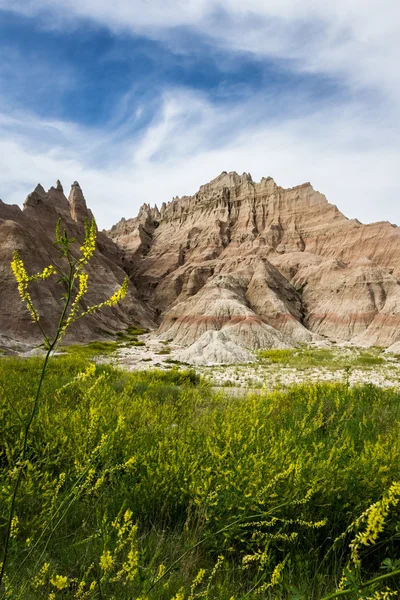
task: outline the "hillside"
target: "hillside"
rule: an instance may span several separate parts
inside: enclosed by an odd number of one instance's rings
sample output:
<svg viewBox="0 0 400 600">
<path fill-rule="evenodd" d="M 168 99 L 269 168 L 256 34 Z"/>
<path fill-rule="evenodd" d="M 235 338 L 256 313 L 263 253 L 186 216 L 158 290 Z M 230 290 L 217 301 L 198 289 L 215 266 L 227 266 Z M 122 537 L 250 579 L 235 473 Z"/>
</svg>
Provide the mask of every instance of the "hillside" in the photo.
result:
<svg viewBox="0 0 400 600">
<path fill-rule="evenodd" d="M 125 251 L 125 264 L 141 295 L 155 310 L 159 317 L 161 333 L 183 345 L 197 344 L 195 351 L 207 353 L 231 342 L 249 348 L 284 347 L 324 339 L 366 346 L 376 345 L 389 346 L 398 339 L 400 288 L 398 278 L 400 271 L 395 258 L 400 251 L 400 230 L 386 221 L 363 226 L 358 220 L 349 220 L 308 183 L 289 189 L 280 188 L 271 177 L 255 183 L 249 174 L 225 173 L 200 188 L 194 196 L 178 198 L 158 209 L 143 204 L 136 218 L 120 221 L 108 232 L 111 239 Z"/>
<path fill-rule="evenodd" d="M 87 208 L 81 188 L 77 182 L 72 185 L 68 200 L 64 194 L 61 184 L 57 181 L 57 185 L 46 192 L 40 184 L 26 199 L 22 210 L 16 205 L 8 205 L 0 201 L 0 348 L 22 348 L 36 343 L 41 338 L 38 330 L 18 296 L 17 286 L 10 267 L 13 251 L 18 250 L 30 275 L 39 272 L 47 265 L 56 264 L 59 258 L 57 249 L 54 244 L 56 223 L 60 217 L 62 225 L 77 241 L 74 246 L 77 254 L 84 237 L 84 218 L 92 219 L 92 213 Z M 98 315 L 89 317 L 73 328 L 67 337 L 67 341 L 83 341 L 104 337 L 106 332 L 119 330 L 134 322 L 139 322 L 147 326 L 153 326 L 152 312 L 143 305 L 132 283 L 121 307 L 108 308 Z M 125 276 L 120 249 L 103 233 L 98 233 L 96 254 L 88 269 L 90 285 L 87 301 L 89 305 L 103 301 L 118 289 Z M 44 285 L 31 284 L 30 291 L 44 328 L 50 332 L 59 316 L 60 290 L 55 278 Z"/>
<path fill-rule="evenodd" d="M 354 219 L 350 220 L 308 183 L 286 190 L 269 177 L 255 183 L 249 174 L 225 173 L 200 188 L 196 195 L 177 198 L 159 208 L 143 204 L 136 218 L 122 219 L 107 232 L 98 232 L 96 259 L 90 269 L 89 303 L 99 302 L 114 292 L 127 272 L 132 280 L 128 296 L 120 306 L 86 320 L 82 327 L 71 329 L 69 340 L 82 342 L 101 338 L 133 324 L 153 329 L 182 347 L 181 359 L 191 363 L 194 356 L 217 362 L 244 362 L 249 356 L 249 349 L 292 347 L 304 343 L 327 341 L 339 343 L 348 342 L 360 346 L 390 346 L 399 340 L 400 270 L 396 259 L 400 250 L 400 229 L 386 221 L 365 225 Z M 58 182 L 46 192 L 40 184 L 27 198 L 22 209 L 0 202 L 0 343 L 5 348 L 20 343 L 35 344 L 37 333 L 24 307 L 18 302 L 16 286 L 10 270 L 13 249 L 18 249 L 30 272 L 34 273 L 58 259 L 53 243 L 55 226 L 58 219 L 77 240 L 76 249 L 83 238 L 84 219 L 92 217 L 79 184 L 74 182 L 68 200 Z M 32 294 L 47 327 L 51 327 L 57 310 L 58 293 L 55 284 L 41 288 L 32 286 Z"/>
</svg>

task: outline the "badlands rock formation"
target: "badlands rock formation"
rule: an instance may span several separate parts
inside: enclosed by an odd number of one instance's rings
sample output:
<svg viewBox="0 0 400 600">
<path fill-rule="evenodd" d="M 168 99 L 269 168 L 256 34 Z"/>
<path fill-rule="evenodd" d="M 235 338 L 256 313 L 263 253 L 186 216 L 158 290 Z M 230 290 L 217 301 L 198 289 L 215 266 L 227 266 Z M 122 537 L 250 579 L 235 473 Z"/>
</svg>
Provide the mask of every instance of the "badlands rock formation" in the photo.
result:
<svg viewBox="0 0 400 600">
<path fill-rule="evenodd" d="M 348 342 L 363 346 L 376 345 L 400 348 L 400 229 L 386 222 L 365 225 L 347 218 L 308 183 L 289 189 L 280 188 L 272 178 L 264 178 L 258 183 L 253 182 L 250 174 L 224 173 L 203 187 L 193 196 L 177 198 L 159 208 L 144 204 L 135 218 L 121 220 L 107 234 L 99 232 L 96 256 L 89 269 L 91 284 L 87 304 L 97 303 L 110 296 L 128 273 L 132 279 L 129 294 L 121 305 L 84 320 L 70 332 L 70 340 L 85 340 L 103 337 L 106 330 L 117 331 L 133 323 L 156 329 L 166 339 L 172 339 L 183 347 L 179 358 L 186 362 L 241 362 L 252 358 L 249 350 L 274 347 L 283 348 L 316 341 Z M 18 249 L 30 272 L 36 272 L 58 259 L 53 243 L 55 225 L 60 215 L 69 233 L 77 238 L 76 251 L 83 239 L 85 217 L 92 218 L 79 184 L 75 182 L 67 199 L 59 182 L 47 192 L 39 185 L 27 198 L 23 209 L 0 202 L 0 346 L 12 345 L 17 341 L 36 342 L 39 335 L 20 301 L 10 267 L 13 249 Z M 32 293 L 46 328 L 51 328 L 58 310 L 60 291 L 54 280 L 48 284 L 32 286 Z"/>
<path fill-rule="evenodd" d="M 40 341 L 40 335 L 28 312 L 19 299 L 16 284 L 10 268 L 13 251 L 18 250 L 25 263 L 28 273 L 33 274 L 58 261 L 58 253 L 54 245 L 56 223 L 61 216 L 63 227 L 77 240 L 73 251 L 78 253 L 84 237 L 84 219 L 93 217 L 87 206 L 81 189 L 77 181 L 73 184 L 69 198 L 65 196 L 61 185 L 58 181 L 56 186 L 46 192 L 40 184 L 26 199 L 22 210 L 17 206 L 8 205 L 0 201 L 0 347 L 17 348 L 23 343 L 32 344 Z M 105 331 L 119 330 L 134 322 L 153 327 L 152 311 L 143 305 L 133 284 L 131 284 L 128 294 L 121 306 L 106 309 L 96 315 L 84 319 L 70 329 L 69 340 L 82 341 L 104 337 Z M 122 263 L 122 251 L 103 233 L 98 233 L 96 254 L 88 267 L 89 279 L 89 292 L 85 300 L 88 306 L 104 301 L 117 290 L 125 275 Z M 31 284 L 31 295 L 47 332 L 51 332 L 59 315 L 61 290 L 54 276 L 43 283 Z"/>
<path fill-rule="evenodd" d="M 207 362 L 207 353 L 215 362 L 237 360 L 233 347 L 248 348 L 286 347 L 317 340 L 388 346 L 400 340 L 400 267 L 397 259 L 400 251 L 400 230 L 387 222 L 364 225 L 356 220 L 349 220 L 308 183 L 289 189 L 280 188 L 272 178 L 264 178 L 258 183 L 253 182 L 250 174 L 224 173 L 203 187 L 193 196 L 177 198 L 159 208 L 143 205 L 136 218 L 121 221 L 110 230 L 109 236 L 125 252 L 124 266 L 137 286 L 143 299 L 156 310 L 162 335 L 191 348 L 183 352 L 182 360 Z"/>
</svg>

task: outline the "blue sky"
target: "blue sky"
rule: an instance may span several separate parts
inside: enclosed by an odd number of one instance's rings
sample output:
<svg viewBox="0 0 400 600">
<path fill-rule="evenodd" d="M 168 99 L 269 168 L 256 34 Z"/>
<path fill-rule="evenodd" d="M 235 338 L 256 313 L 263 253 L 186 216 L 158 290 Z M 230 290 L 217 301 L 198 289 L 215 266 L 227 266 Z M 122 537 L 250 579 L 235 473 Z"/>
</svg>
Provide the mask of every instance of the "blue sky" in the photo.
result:
<svg viewBox="0 0 400 600">
<path fill-rule="evenodd" d="M 286 188 L 309 180 L 348 216 L 364 221 L 385 220 L 400 223 L 398 164 L 400 156 L 400 106 L 399 43 L 400 9 L 394 0 L 337 0 L 333 6 L 319 0 L 269 2 L 265 0 L 249 0 L 245 4 L 236 0 L 116 0 L 112 4 L 103 0 L 0 0 L 0 196 L 5 202 L 20 203 L 39 181 L 48 188 L 59 177 L 66 191 L 76 178 L 80 183 L 101 227 L 109 227 L 121 217 L 135 216 L 142 202 L 162 204 L 173 196 L 194 193 L 199 186 L 225 170 L 250 171 L 256 180 L 269 175 Z"/>
</svg>

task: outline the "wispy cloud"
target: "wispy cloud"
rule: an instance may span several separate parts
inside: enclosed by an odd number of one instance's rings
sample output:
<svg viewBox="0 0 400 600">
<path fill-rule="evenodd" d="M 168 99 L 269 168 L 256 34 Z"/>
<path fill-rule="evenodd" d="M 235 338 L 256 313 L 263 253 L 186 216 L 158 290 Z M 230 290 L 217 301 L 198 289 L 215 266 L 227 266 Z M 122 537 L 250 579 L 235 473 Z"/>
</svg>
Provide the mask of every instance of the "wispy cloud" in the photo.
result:
<svg viewBox="0 0 400 600">
<path fill-rule="evenodd" d="M 95 123 L 44 116 L 28 104 L 15 106 L 7 93 L 1 93 L 0 144 L 3 166 L 0 175 L 0 188 L 4 201 L 19 202 L 38 180 L 49 187 L 57 177 L 66 185 L 78 179 L 102 226 L 109 226 L 122 216 L 133 216 L 142 202 L 160 203 L 174 196 L 195 192 L 200 185 L 224 170 L 250 171 L 255 179 L 271 174 L 280 185 L 291 186 L 309 180 L 346 214 L 366 221 L 384 219 L 400 222 L 398 195 L 400 77 L 398 72 L 400 7 L 392 0 L 351 0 L 326 3 L 315 0 L 270 2 L 253 0 L 244 3 L 237 0 L 145 1 L 120 0 L 112 4 L 101 0 L 21 0 L 18 4 L 0 0 L 0 7 L 32 18 L 43 31 L 82 25 L 82 19 L 110 28 L 115 36 L 139 35 L 158 40 L 159 48 L 148 47 L 146 52 L 153 52 L 154 74 L 140 74 L 147 87 L 133 80 L 116 94 L 106 119 Z M 220 65 L 211 79 L 199 86 L 213 60 Z M 162 78 L 157 60 L 162 61 L 163 48 L 175 58 L 164 64 Z M 59 81 L 68 81 L 71 70 L 60 65 Z M 0 83 L 10 76 L 0 66 Z M 121 48 L 114 46 L 109 55 L 112 61 Z M 250 79 L 243 64 L 250 65 L 254 72 Z M 194 73 L 182 79 L 180 70 Z M 199 63 L 206 51 L 208 63 Z M 229 77 L 243 67 L 239 77 Z"/>
</svg>

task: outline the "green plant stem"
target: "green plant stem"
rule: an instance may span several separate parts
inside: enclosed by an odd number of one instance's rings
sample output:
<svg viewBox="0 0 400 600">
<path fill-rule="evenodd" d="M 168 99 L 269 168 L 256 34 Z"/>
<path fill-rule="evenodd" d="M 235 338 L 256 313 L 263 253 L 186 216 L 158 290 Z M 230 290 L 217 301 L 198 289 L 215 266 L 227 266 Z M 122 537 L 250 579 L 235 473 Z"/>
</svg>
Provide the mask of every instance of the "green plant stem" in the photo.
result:
<svg viewBox="0 0 400 600">
<path fill-rule="evenodd" d="M 52 348 L 54 348 L 62 332 L 62 328 L 67 311 L 71 299 L 72 291 L 74 280 L 73 269 L 74 271 L 74 265 L 69 259 L 69 272 L 67 293 L 64 308 L 60 317 L 55 337 L 52 344 Z"/>
<path fill-rule="evenodd" d="M 359 586 L 360 590 L 364 589 L 370 586 L 395 576 L 400 575 L 400 570 L 397 570 L 390 573 L 382 575 L 370 580 L 363 583 Z M 347 595 L 354 593 L 354 590 L 341 590 L 323 598 L 320 600 L 330 600 Z"/>
</svg>

